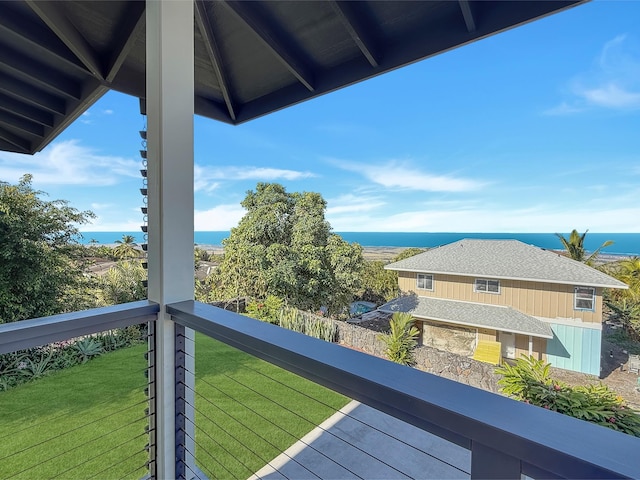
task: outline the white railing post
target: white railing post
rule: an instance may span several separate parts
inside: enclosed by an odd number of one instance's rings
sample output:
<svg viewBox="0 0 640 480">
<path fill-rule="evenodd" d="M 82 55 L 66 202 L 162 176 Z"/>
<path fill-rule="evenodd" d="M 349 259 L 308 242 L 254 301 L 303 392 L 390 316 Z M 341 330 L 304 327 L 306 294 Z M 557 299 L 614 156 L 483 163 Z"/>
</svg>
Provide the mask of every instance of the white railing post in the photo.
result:
<svg viewBox="0 0 640 480">
<path fill-rule="evenodd" d="M 164 307 L 167 303 L 184 300 L 193 299 L 194 290 L 193 223 L 193 124 L 194 102 L 194 62 L 193 58 L 194 26 L 193 2 L 189 0 L 146 0 L 146 85 L 148 184 L 148 286 L 149 298 L 161 306 L 155 330 L 155 394 L 154 411 L 156 422 L 154 451 L 155 455 L 155 478 L 170 479 L 181 475 L 176 469 L 176 432 L 175 428 L 176 402 L 175 327 Z M 193 338 L 193 332 L 187 328 L 186 337 Z"/>
</svg>

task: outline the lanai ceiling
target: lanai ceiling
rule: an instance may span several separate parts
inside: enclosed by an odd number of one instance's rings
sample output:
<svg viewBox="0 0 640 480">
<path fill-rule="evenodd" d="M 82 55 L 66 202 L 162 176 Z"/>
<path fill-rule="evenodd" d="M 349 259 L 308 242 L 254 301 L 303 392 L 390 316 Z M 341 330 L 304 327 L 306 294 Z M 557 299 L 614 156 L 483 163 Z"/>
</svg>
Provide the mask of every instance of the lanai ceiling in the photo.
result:
<svg viewBox="0 0 640 480">
<path fill-rule="evenodd" d="M 234 124 L 241 123 L 277 110 L 584 2 L 580 0 L 515 0 L 353 1 L 273 1 L 195 0 L 195 110 L 197 114 Z M 110 1 L 78 0 L 50 1 L 0 0 L 0 150 L 31 153 L 41 150 L 106 92 L 111 89 L 138 97 L 145 97 L 145 1 L 116 0 Z"/>
</svg>

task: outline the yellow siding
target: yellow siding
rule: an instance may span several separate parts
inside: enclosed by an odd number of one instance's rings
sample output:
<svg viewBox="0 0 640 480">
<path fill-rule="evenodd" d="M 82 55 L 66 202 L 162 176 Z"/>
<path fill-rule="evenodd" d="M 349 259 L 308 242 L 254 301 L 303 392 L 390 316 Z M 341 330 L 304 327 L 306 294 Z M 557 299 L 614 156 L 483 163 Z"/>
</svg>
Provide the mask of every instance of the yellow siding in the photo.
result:
<svg viewBox="0 0 640 480">
<path fill-rule="evenodd" d="M 564 285 L 514 280 L 500 280 L 500 294 L 473 292 L 474 278 L 450 275 L 434 274 L 433 291 L 424 290 L 416 288 L 416 274 L 411 272 L 399 272 L 399 286 L 402 292 L 414 292 L 420 296 L 466 301 L 505 306 L 510 306 L 528 315 L 549 318 L 569 318 L 580 319 L 585 322 L 601 323 L 602 317 L 602 288 L 596 288 L 595 311 L 574 310 L 574 285 Z"/>
</svg>

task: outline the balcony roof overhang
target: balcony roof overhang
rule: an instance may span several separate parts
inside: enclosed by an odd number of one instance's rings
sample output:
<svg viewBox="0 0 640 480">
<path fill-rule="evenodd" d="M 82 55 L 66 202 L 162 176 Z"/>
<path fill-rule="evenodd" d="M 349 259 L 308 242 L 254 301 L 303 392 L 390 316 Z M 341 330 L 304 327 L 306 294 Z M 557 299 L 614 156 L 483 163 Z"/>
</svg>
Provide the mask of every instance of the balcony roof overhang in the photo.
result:
<svg viewBox="0 0 640 480">
<path fill-rule="evenodd" d="M 465 0 L 401 1 L 274 1 L 196 0 L 194 9 L 195 93 L 195 113 L 231 124 L 239 124 L 346 86 L 585 2 L 581 0 L 469 1 Z M 0 3 L 0 150 L 32 154 L 41 150 L 106 92 L 113 90 L 141 98 L 145 97 L 145 2 L 125 0 L 102 1 L 84 0 L 47 1 L 18 0 Z"/>
</svg>

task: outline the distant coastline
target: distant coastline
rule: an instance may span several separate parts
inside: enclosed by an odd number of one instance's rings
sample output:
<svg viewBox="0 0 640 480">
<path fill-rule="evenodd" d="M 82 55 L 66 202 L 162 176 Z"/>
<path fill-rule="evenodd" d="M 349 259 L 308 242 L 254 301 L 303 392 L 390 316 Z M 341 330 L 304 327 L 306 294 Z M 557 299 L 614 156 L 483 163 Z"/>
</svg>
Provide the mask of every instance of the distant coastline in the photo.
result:
<svg viewBox="0 0 640 480">
<path fill-rule="evenodd" d="M 387 248 L 406 248 L 411 247 L 430 248 L 449 243 L 465 238 L 498 239 L 516 239 L 528 244 L 551 250 L 563 249 L 555 233 L 447 233 L 443 232 L 431 233 L 401 232 L 335 232 L 349 242 L 356 242 L 364 247 Z M 586 239 L 586 249 L 591 251 L 597 248 L 607 240 L 613 240 L 614 244 L 601 251 L 603 255 L 625 256 L 640 255 L 640 233 L 594 233 L 588 232 Z M 93 238 L 98 244 L 112 244 L 124 235 L 131 235 L 135 238 L 137 243 L 144 243 L 144 234 L 140 232 L 82 232 L 83 238 L 79 241 L 84 244 L 89 244 Z M 223 240 L 229 236 L 229 231 L 197 231 L 194 235 L 194 244 L 206 249 L 220 248 Z"/>
</svg>

